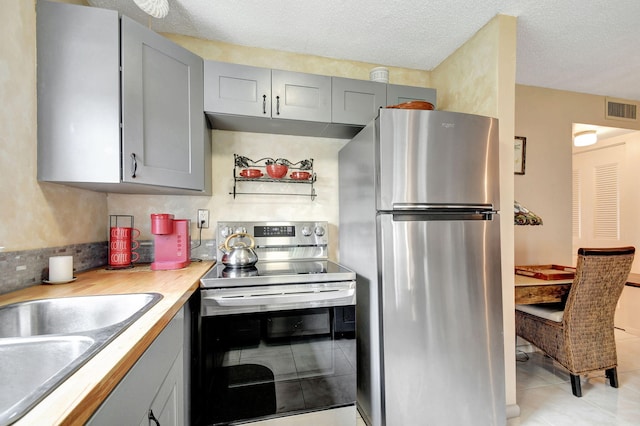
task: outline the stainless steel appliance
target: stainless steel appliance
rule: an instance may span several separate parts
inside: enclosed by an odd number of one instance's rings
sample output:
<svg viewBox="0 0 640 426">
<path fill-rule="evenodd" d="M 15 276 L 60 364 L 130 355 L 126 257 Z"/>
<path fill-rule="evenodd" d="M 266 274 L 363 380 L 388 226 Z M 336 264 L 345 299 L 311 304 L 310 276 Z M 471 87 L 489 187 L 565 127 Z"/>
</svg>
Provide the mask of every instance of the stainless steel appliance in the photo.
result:
<svg viewBox="0 0 640 426">
<path fill-rule="evenodd" d="M 199 342 L 196 384 L 197 424 L 229 424 L 354 404 L 356 384 L 355 345 L 355 311 L 356 289 L 354 272 L 328 260 L 329 228 L 327 222 L 218 222 L 218 243 L 234 234 L 234 244 L 241 245 L 245 233 L 251 235 L 255 243 L 253 249 L 259 258 L 255 266 L 235 267 L 217 263 L 201 280 Z"/>
<path fill-rule="evenodd" d="M 450 112 L 382 109 L 379 115 L 339 152 L 340 212 L 340 257 L 342 263 L 357 272 L 358 304 L 356 310 L 358 361 L 357 407 L 368 425 L 502 425 L 506 423 L 505 402 L 501 286 L 498 139 L 498 123 L 496 119 Z"/>
</svg>

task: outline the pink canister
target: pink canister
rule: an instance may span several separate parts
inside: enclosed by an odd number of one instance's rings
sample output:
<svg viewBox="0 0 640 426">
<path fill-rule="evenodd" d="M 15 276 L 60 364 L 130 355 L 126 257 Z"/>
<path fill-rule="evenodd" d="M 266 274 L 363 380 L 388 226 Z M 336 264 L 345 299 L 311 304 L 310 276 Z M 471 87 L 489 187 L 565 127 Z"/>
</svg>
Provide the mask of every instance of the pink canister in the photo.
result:
<svg viewBox="0 0 640 426">
<path fill-rule="evenodd" d="M 155 235 L 165 235 L 173 233 L 174 214 L 151 214 L 151 233 Z"/>
</svg>

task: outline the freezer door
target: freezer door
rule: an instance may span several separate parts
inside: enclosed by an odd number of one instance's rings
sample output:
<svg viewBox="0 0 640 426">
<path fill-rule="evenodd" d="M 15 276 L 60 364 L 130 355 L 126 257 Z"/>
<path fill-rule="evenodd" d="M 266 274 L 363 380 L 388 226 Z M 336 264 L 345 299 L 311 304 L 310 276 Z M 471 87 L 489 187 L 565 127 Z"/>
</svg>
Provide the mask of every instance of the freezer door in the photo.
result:
<svg viewBox="0 0 640 426">
<path fill-rule="evenodd" d="M 378 217 L 380 288 L 381 295 L 383 416 L 385 425 L 502 425 L 506 424 L 505 401 L 499 231 L 499 216 L 489 220 L 458 220 L 416 221 L 407 216 L 383 214 Z"/>
<path fill-rule="evenodd" d="M 480 116 L 442 111 L 433 111 L 381 109 L 377 124 L 377 159 L 379 170 L 377 177 L 377 211 L 392 211 L 395 204 L 439 204 L 452 205 L 461 204 L 492 205 L 494 209 L 499 210 L 498 119 Z"/>
</svg>

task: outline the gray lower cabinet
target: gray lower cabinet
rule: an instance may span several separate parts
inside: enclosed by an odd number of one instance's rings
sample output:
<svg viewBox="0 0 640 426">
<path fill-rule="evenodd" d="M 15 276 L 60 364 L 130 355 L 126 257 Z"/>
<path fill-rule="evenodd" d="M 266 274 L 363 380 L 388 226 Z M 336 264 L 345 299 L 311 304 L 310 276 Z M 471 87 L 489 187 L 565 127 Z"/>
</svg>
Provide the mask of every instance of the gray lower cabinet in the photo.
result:
<svg viewBox="0 0 640 426">
<path fill-rule="evenodd" d="M 199 195 L 210 192 L 210 142 L 203 111 L 203 62 L 201 58 L 140 24 L 112 10 L 39 0 L 37 5 L 38 147 L 38 180 L 61 183 L 100 191 L 142 193 L 158 193 Z"/>
<path fill-rule="evenodd" d="M 185 352 L 184 332 L 188 320 L 185 324 L 185 313 L 183 308 L 172 320 L 121 381 L 86 424 L 93 426 L 108 425 L 134 425 L 155 426 L 154 418 L 163 426 L 177 426 L 189 424 L 188 416 L 185 378 L 189 376 L 185 372 L 186 366 L 185 361 L 190 357 Z"/>
<path fill-rule="evenodd" d="M 435 106 L 436 106 L 437 96 L 436 89 L 429 88 L 387 84 L 387 105 L 396 105 L 402 103 L 413 101 L 424 101 L 429 102 Z"/>
<path fill-rule="evenodd" d="M 185 406 L 183 394 L 184 383 L 181 369 L 182 369 L 184 360 L 182 351 L 181 350 L 167 375 L 163 383 L 151 404 L 146 416 L 143 417 L 140 426 L 179 426 L 184 426 L 186 420 L 184 410 Z"/>
</svg>

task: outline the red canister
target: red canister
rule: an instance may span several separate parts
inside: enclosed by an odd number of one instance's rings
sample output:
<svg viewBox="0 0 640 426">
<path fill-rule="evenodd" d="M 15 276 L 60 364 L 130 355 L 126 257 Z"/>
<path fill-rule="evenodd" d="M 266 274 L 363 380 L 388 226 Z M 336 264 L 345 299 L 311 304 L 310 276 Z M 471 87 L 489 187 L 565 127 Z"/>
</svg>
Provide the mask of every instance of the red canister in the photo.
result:
<svg viewBox="0 0 640 426">
<path fill-rule="evenodd" d="M 174 214 L 151 214 L 151 230 L 152 234 L 157 235 L 165 235 L 173 233 Z"/>
</svg>

